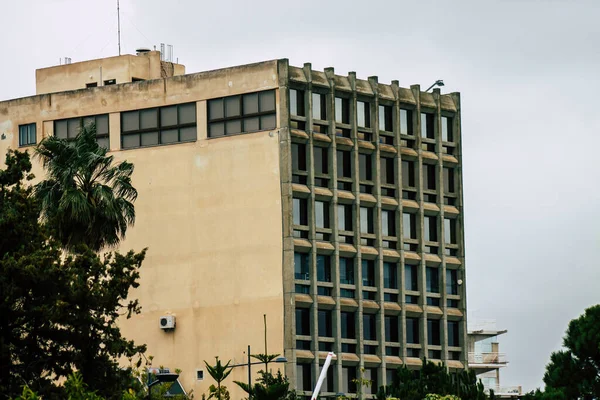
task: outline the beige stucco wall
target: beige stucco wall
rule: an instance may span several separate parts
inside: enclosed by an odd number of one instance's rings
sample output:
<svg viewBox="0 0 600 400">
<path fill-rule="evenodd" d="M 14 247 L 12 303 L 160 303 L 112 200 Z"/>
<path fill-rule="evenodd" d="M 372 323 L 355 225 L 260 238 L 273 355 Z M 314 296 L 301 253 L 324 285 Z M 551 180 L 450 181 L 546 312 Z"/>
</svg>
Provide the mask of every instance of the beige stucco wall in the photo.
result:
<svg viewBox="0 0 600 400">
<path fill-rule="evenodd" d="M 121 246 L 122 251 L 149 248 L 141 273 L 141 285 L 131 296 L 140 300 L 143 313 L 121 323 L 125 337 L 148 344 L 148 354 L 155 356 L 154 365 L 183 369 L 181 380 L 187 390 L 193 389 L 198 399 L 212 382 L 205 369 L 204 360 L 212 362 L 215 356 L 238 363 L 245 362 L 247 344 L 251 345 L 253 353 L 264 352 L 263 314 L 267 315 L 269 353 L 283 353 L 282 217 L 279 166 L 279 136 L 276 130 L 216 139 L 206 139 L 206 99 L 241 93 L 277 88 L 277 67 L 274 61 L 209 72 L 128 84 L 42 95 L 0 102 L 0 155 L 4 156 L 7 148 L 18 148 L 18 125 L 35 122 L 37 127 L 37 142 L 53 133 L 53 119 L 109 113 L 111 150 L 117 161 L 126 160 L 135 164 L 133 181 L 140 194 L 136 203 L 136 223 Z M 196 101 L 198 138 L 197 142 L 120 151 L 120 111 Z M 232 380 L 247 381 L 247 369 L 243 367 L 235 370 L 226 383 L 235 399 L 244 396 Z M 177 327 L 172 333 L 159 329 L 159 316 L 176 315 Z M 205 370 L 205 381 L 196 382 L 196 369 Z M 34 171 L 38 177 L 44 176 L 40 166 L 34 162 Z"/>
<path fill-rule="evenodd" d="M 36 70 L 36 94 L 54 93 L 82 89 L 86 88 L 86 84 L 97 82 L 98 86 L 102 86 L 105 80 L 116 79 L 117 84 L 131 82 L 133 78 L 148 80 L 158 79 L 166 75 L 161 75 L 160 51 L 151 51 L 140 55 L 125 55 L 49 67 Z M 185 73 L 185 66 L 178 64 L 173 64 L 173 75 L 181 75 Z"/>
<path fill-rule="evenodd" d="M 155 355 L 155 363 L 183 369 L 182 380 L 186 388 L 193 388 L 197 394 L 203 393 L 212 382 L 208 375 L 203 382 L 195 382 L 195 369 L 205 369 L 203 360 L 212 361 L 214 356 L 244 362 L 244 352 L 249 343 L 257 353 L 263 350 L 263 314 L 267 314 L 270 352 L 281 352 L 283 348 L 283 292 L 281 265 L 282 244 L 281 233 L 281 211 L 278 158 L 278 139 L 264 132 L 191 144 L 184 144 L 142 151 L 133 150 L 115 153 L 118 159 L 126 159 L 136 166 L 134 184 L 140 193 L 136 204 L 137 222 L 121 247 L 125 249 L 149 247 L 147 258 L 144 264 L 140 287 L 135 294 L 141 301 L 142 314 L 122 324 L 124 335 L 148 344 L 150 354 Z M 171 313 L 176 315 L 177 327 L 173 332 L 163 332 L 159 327 L 159 317 Z M 246 381 L 246 368 L 239 368 L 233 379 Z"/>
</svg>

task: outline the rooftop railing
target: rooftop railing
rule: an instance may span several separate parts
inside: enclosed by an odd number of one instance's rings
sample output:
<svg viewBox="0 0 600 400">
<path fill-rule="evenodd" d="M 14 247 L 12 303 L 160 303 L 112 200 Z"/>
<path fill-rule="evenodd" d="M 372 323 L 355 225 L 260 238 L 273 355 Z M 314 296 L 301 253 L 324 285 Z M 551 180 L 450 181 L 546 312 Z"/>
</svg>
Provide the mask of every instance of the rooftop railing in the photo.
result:
<svg viewBox="0 0 600 400">
<path fill-rule="evenodd" d="M 479 353 L 473 352 L 468 352 L 468 363 L 473 365 L 480 364 L 505 364 L 508 362 L 505 353 L 489 352 L 483 352 Z"/>
</svg>

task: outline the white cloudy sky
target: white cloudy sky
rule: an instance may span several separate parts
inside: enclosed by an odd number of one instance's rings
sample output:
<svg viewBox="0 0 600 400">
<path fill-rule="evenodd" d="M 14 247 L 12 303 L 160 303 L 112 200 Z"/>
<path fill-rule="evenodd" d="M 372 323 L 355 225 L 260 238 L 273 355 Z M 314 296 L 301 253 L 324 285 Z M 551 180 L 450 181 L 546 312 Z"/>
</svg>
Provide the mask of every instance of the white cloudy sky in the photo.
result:
<svg viewBox="0 0 600 400">
<path fill-rule="evenodd" d="M 509 330 L 500 343 L 511 363 L 502 373 L 503 385 L 522 385 L 528 390 L 539 386 L 550 352 L 559 348 L 566 325 L 588 306 L 599 302 L 600 200 L 598 149 L 600 145 L 600 45 L 600 0 L 413 1 L 271 1 L 121 0 L 122 52 L 132 54 L 137 47 L 168 43 L 174 45 L 175 56 L 193 72 L 276 58 L 289 58 L 292 65 L 312 62 L 315 69 L 333 66 L 338 74 L 355 70 L 360 78 L 378 74 L 381 83 L 397 79 L 404 88 L 416 83 L 427 86 L 440 77 L 447 83 L 444 92 L 462 92 L 465 204 L 469 314 L 477 319 L 496 319 L 499 327 Z M 74 61 L 117 55 L 116 0 L 3 0 L 0 5 L 3 22 L 0 100 L 35 94 L 35 69 L 58 64 L 59 58 L 69 56 Z"/>
</svg>

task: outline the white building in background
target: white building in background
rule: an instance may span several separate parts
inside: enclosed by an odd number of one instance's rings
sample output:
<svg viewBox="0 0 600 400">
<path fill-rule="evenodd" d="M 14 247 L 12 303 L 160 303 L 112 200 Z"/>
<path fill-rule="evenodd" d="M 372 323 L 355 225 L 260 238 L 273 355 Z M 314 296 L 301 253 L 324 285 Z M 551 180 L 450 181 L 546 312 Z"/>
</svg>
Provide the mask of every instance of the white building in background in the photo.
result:
<svg viewBox="0 0 600 400">
<path fill-rule="evenodd" d="M 487 393 L 491 388 L 497 397 L 506 398 L 517 397 L 522 394 L 522 390 L 521 386 L 502 386 L 500 379 L 500 369 L 508 366 L 508 361 L 505 353 L 500 352 L 498 338 L 498 336 L 507 332 L 507 330 L 499 330 L 497 329 L 495 320 L 477 320 L 473 323 L 469 322 L 468 333 L 468 367 L 476 371 L 477 377 L 482 381 Z"/>
</svg>

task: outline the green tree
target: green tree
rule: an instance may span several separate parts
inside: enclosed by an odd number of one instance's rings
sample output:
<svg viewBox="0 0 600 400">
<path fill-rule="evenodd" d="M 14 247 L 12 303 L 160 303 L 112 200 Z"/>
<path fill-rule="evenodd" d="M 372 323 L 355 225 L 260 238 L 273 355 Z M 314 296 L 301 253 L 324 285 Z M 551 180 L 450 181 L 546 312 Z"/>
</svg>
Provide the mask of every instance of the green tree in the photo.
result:
<svg viewBox="0 0 600 400">
<path fill-rule="evenodd" d="M 9 151 L 6 160 L 6 168 L 0 171 L 0 233 L 0 308 L 0 393 L 7 397 L 23 394 L 22 385 L 27 385 L 45 399 L 65 398 L 65 387 L 56 384 L 58 379 L 68 377 L 75 369 L 81 373 L 89 390 L 109 399 L 117 398 L 131 383 L 131 371 L 119 368 L 117 360 L 122 357 L 134 358 L 145 350 L 145 346 L 138 346 L 122 337 L 115 320 L 122 315 L 128 317 L 140 311 L 137 301 L 127 300 L 130 289 L 138 286 L 139 272 L 145 253 L 106 254 L 102 257 L 84 245 L 75 247 L 70 255 L 65 257 L 60 244 L 48 235 L 46 227 L 40 224 L 41 205 L 26 181 L 32 178 L 29 156 L 25 153 Z"/>
<path fill-rule="evenodd" d="M 107 150 L 96 143 L 96 126 L 92 124 L 84 127 L 74 140 L 69 141 L 51 136 L 43 139 L 36 149 L 36 154 L 46 170 L 47 178 L 36 187 L 36 195 L 41 200 L 42 215 L 52 229 L 55 236 L 65 249 L 71 250 L 83 243 L 95 252 L 107 246 L 116 246 L 125 235 L 128 226 L 135 222 L 135 212 L 133 203 L 137 197 L 137 192 L 130 182 L 134 167 L 128 162 L 114 163 L 113 156 L 106 156 Z"/>
<path fill-rule="evenodd" d="M 216 359 L 215 365 L 210 365 L 205 361 L 204 361 L 208 372 L 211 377 L 217 382 L 217 386 L 212 385 L 209 388 L 209 395 L 208 399 L 215 398 L 219 400 L 229 400 L 229 393 L 226 387 L 220 384 L 228 377 L 232 370 L 230 366 L 231 361 L 229 361 L 223 365 L 217 356 Z"/>
<path fill-rule="evenodd" d="M 470 370 L 469 371 L 463 370 L 457 373 L 450 373 L 444 364 L 437 364 L 430 361 L 424 360 L 423 365 L 420 370 L 411 370 L 404 366 L 398 368 L 391 384 L 386 387 L 381 387 L 378 392 L 377 397 L 382 400 L 388 397 L 398 398 L 404 400 L 421 400 L 428 396 L 434 395 L 445 396 L 455 396 L 463 400 L 484 400 L 489 399 L 485 392 L 483 384 L 477 379 L 474 371 Z M 493 398 L 493 393 L 490 393 L 489 398 Z"/>
<path fill-rule="evenodd" d="M 249 395 L 248 398 L 252 400 L 296 400 L 296 395 L 295 391 L 290 391 L 288 378 L 283 375 L 279 370 L 274 375 L 272 372 L 260 370 L 258 374 L 257 382 L 253 385 L 251 392 L 247 383 L 236 381 L 234 382 Z M 258 359 L 265 359 L 265 357 L 261 358 L 258 356 L 264 356 L 264 354 L 253 356 Z M 270 360 L 271 361 L 277 357 L 277 355 Z"/>
<path fill-rule="evenodd" d="M 561 392 L 567 400 L 580 398 L 587 399 L 600 398 L 600 305 L 595 305 L 585 310 L 584 314 L 570 322 L 562 343 L 566 349 L 552 353 L 550 361 L 546 368 L 544 379 L 546 386 L 546 392 L 550 389 Z"/>
</svg>

